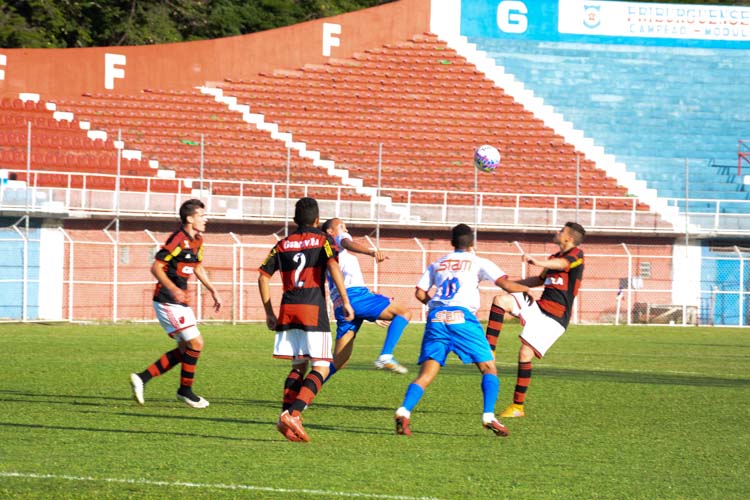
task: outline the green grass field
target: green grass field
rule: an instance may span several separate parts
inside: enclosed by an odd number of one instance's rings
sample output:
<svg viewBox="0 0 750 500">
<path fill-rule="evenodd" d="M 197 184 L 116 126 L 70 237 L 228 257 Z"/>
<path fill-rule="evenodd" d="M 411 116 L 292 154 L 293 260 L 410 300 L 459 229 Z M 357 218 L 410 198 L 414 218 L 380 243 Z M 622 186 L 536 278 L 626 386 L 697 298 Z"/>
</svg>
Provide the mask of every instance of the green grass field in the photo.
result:
<svg viewBox="0 0 750 500">
<path fill-rule="evenodd" d="M 411 438 L 393 434 L 393 414 L 415 372 L 422 325 L 410 325 L 395 353 L 413 372 L 404 377 L 371 368 L 384 336 L 384 330 L 374 326 L 363 327 L 349 368 L 334 376 L 304 416 L 311 443 L 289 443 L 274 429 L 288 363 L 271 358 L 273 335 L 258 325 L 201 327 L 207 344 L 199 364 L 195 389 L 212 403 L 206 410 L 194 410 L 175 400 L 178 368 L 148 384 L 144 408 L 132 402 L 127 374 L 141 370 L 174 344 L 154 325 L 1 325 L 0 331 L 4 351 L 0 374 L 0 498 L 247 498 L 504 499 L 750 499 L 750 329 L 690 328 L 572 327 L 541 361 L 536 361 L 527 400 L 527 418 L 505 421 L 512 435 L 500 439 L 481 427 L 480 377 L 475 367 L 461 365 L 453 356 L 413 413 Z M 518 324 L 507 324 L 497 351 L 501 385 L 498 413 L 510 402 L 515 381 Z"/>
</svg>

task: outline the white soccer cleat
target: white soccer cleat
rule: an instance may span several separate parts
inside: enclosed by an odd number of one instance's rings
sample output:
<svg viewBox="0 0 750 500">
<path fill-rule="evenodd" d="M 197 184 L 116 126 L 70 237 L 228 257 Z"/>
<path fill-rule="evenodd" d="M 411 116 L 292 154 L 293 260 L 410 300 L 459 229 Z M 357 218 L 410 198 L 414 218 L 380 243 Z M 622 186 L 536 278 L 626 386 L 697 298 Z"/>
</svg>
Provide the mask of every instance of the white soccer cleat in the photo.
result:
<svg viewBox="0 0 750 500">
<path fill-rule="evenodd" d="M 145 405 L 144 394 L 144 384 L 140 376 L 134 373 L 130 373 L 130 381 L 134 400 L 141 405 Z"/>
<path fill-rule="evenodd" d="M 178 392 L 176 396 L 178 400 L 183 402 L 189 406 L 193 408 L 200 409 L 205 408 L 209 406 L 209 402 L 201 396 L 198 396 L 191 392 L 186 395 L 181 394 Z"/>
<path fill-rule="evenodd" d="M 408 373 L 408 369 L 404 366 L 399 363 L 395 358 L 384 360 L 380 358 L 374 362 L 375 368 L 381 370 L 388 370 L 392 372 L 400 374 L 404 374 Z"/>
</svg>

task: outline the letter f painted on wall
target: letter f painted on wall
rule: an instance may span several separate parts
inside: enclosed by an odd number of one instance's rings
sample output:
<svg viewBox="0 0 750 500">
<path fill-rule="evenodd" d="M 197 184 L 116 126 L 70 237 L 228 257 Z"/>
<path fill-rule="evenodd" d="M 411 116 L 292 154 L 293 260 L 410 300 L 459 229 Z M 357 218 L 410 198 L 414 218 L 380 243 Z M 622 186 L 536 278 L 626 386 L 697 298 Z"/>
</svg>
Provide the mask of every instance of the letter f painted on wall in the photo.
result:
<svg viewBox="0 0 750 500">
<path fill-rule="evenodd" d="M 340 47 L 340 40 L 337 35 L 341 34 L 341 24 L 325 23 L 323 25 L 323 42 L 322 55 L 328 58 L 331 54 L 331 47 Z"/>
<path fill-rule="evenodd" d="M 125 71 L 123 67 L 116 67 L 118 66 L 126 66 L 126 56 L 121 54 L 105 53 L 105 58 L 104 85 L 106 90 L 114 90 L 114 79 L 117 78 L 123 79 L 125 76 Z"/>
</svg>

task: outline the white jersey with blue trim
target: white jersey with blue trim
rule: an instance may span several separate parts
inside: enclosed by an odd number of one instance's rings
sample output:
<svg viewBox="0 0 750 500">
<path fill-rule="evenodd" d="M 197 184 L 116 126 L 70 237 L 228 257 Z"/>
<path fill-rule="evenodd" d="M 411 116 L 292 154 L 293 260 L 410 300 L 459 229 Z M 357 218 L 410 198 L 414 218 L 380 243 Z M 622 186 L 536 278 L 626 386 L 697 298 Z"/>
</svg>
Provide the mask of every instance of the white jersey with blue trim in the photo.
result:
<svg viewBox="0 0 750 500">
<path fill-rule="evenodd" d="M 489 260 L 478 256 L 474 252 L 460 251 L 455 251 L 442 257 L 433 263 L 426 269 L 416 287 L 427 292 L 432 286 L 436 286 L 436 291 L 427 305 L 429 309 L 444 306 L 453 306 L 466 308 L 474 313 L 479 309 L 480 301 L 479 282 L 484 281 L 490 281 L 494 283 L 497 279 L 507 277 L 503 270 Z"/>
<path fill-rule="evenodd" d="M 345 249 L 342 244 L 343 240 L 347 239 L 352 240 L 351 234 L 345 232 L 333 238 L 339 250 L 338 261 L 344 280 L 345 288 L 356 287 L 364 287 L 366 286 L 358 259 L 353 253 Z M 340 294 L 335 285 L 329 273 L 328 278 L 329 288 L 331 299 L 335 304 L 340 298 Z"/>
</svg>

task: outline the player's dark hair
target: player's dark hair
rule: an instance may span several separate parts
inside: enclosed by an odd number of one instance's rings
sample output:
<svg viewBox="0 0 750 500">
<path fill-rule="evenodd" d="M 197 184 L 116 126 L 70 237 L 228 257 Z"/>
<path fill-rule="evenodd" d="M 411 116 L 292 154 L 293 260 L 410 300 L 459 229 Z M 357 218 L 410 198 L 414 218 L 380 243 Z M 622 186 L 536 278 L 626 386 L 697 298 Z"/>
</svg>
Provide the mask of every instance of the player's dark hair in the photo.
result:
<svg viewBox="0 0 750 500">
<path fill-rule="evenodd" d="M 473 230 L 467 224 L 457 224 L 452 230 L 451 244 L 456 249 L 465 249 L 471 247 L 474 242 Z"/>
<path fill-rule="evenodd" d="M 188 223 L 187 218 L 194 215 L 198 209 L 205 209 L 205 205 L 201 200 L 197 199 L 189 199 L 183 203 L 180 207 L 179 212 L 180 219 L 183 225 Z"/>
<path fill-rule="evenodd" d="M 313 226 L 319 217 L 319 209 L 317 201 L 313 198 L 308 197 L 304 197 L 296 201 L 294 221 L 298 226 Z"/>
<path fill-rule="evenodd" d="M 327 232 L 329 228 L 330 230 L 331 228 L 335 219 L 336 221 L 336 218 L 332 218 L 327 220 L 321 225 L 321 229 L 323 232 Z"/>
<path fill-rule="evenodd" d="M 586 232 L 584 228 L 579 224 L 571 221 L 566 223 L 565 227 L 569 228 L 572 233 L 574 242 L 576 246 L 580 245 L 583 241 L 585 237 Z"/>
</svg>

